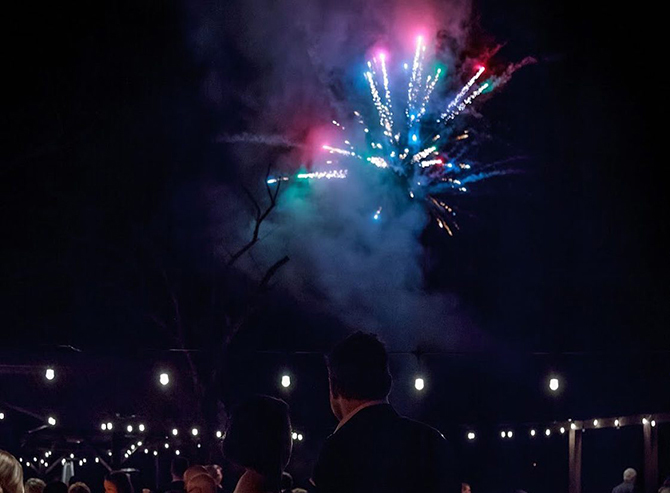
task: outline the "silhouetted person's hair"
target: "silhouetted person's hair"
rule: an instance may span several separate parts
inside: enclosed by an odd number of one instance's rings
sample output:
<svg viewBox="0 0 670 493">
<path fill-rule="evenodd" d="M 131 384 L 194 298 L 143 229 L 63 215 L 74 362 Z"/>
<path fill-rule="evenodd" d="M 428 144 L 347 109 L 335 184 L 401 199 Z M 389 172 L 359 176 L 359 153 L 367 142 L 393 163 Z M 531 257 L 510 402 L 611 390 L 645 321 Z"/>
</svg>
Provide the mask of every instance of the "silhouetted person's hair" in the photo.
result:
<svg viewBox="0 0 670 493">
<path fill-rule="evenodd" d="M 58 480 L 47 483 L 44 490 L 44 493 L 68 493 L 68 486 L 63 482 Z"/>
<path fill-rule="evenodd" d="M 227 458 L 238 465 L 251 469 L 262 475 L 271 491 L 278 491 L 280 484 L 281 475 L 289 460 L 291 451 L 291 427 L 287 403 L 281 400 L 267 396 L 256 396 L 244 402 L 233 411 L 223 445 L 223 451 Z"/>
<path fill-rule="evenodd" d="M 25 493 L 43 493 L 44 489 L 45 489 L 46 483 L 42 480 L 38 478 L 31 478 L 25 481 Z"/>
<path fill-rule="evenodd" d="M 391 388 L 392 380 L 388 366 L 388 357 L 384 345 L 378 340 L 376 335 L 356 332 L 335 346 L 329 355 L 327 361 L 331 390 L 334 396 L 362 400 L 378 400 L 386 398 Z"/>
<path fill-rule="evenodd" d="M 91 493 L 90 489 L 85 483 L 81 482 L 74 482 L 68 489 L 68 493 Z"/>
<path fill-rule="evenodd" d="M 189 466 L 189 460 L 184 457 L 176 457 L 172 459 L 171 466 L 171 474 L 176 477 L 183 478 L 184 473 Z"/>
<path fill-rule="evenodd" d="M 134 493 L 133 487 L 129 477 L 125 472 L 119 471 L 113 471 L 106 475 L 104 479 L 109 482 L 111 482 L 116 488 L 118 493 Z"/>
<path fill-rule="evenodd" d="M 23 468 L 13 455 L 3 450 L 0 450 L 0 493 L 22 493 L 24 488 L 23 485 Z"/>
</svg>

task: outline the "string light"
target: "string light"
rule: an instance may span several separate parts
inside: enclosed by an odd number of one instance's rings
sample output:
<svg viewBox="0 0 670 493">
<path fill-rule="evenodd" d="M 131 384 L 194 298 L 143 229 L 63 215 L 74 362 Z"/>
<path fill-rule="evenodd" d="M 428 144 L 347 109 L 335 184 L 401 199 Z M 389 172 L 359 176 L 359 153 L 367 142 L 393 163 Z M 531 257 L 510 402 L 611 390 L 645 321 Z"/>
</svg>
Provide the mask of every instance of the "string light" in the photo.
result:
<svg viewBox="0 0 670 493">
<path fill-rule="evenodd" d="M 615 419 L 614 423 L 615 425 L 615 427 L 619 427 L 620 425 L 620 423 L 618 419 Z"/>
<path fill-rule="evenodd" d="M 132 425 L 128 425 L 127 428 L 127 432 L 130 433 L 134 430 L 133 429 Z"/>
<path fill-rule="evenodd" d="M 104 431 L 108 430 L 107 429 L 107 425 L 106 423 L 102 423 L 101 425 L 101 429 Z"/>
<path fill-rule="evenodd" d="M 297 437 L 298 441 L 302 441 L 303 439 L 303 435 L 299 433 L 298 433 Z"/>
<path fill-rule="evenodd" d="M 598 427 L 599 425 L 599 421 L 598 419 L 594 419 L 593 424 L 594 427 Z"/>
<path fill-rule="evenodd" d="M 551 434 L 551 431 L 548 427 L 545 431 L 545 434 L 548 438 Z"/>
<path fill-rule="evenodd" d="M 281 383 L 282 387 L 286 388 L 290 387 L 291 383 L 291 379 L 289 375 L 283 375 L 281 378 Z"/>
<path fill-rule="evenodd" d="M 551 378 L 549 382 L 549 386 L 550 390 L 556 392 L 559 388 L 560 385 L 559 382 L 558 378 Z"/>
<path fill-rule="evenodd" d="M 172 430 L 172 434 L 173 436 L 177 436 L 178 434 L 178 429 L 174 428 Z"/>
<path fill-rule="evenodd" d="M 654 427 L 656 426 L 656 421 L 654 420 L 651 421 L 651 426 Z"/>
<path fill-rule="evenodd" d="M 535 429 L 531 429 L 530 432 L 530 434 L 533 438 L 536 434 L 536 430 Z"/>
<path fill-rule="evenodd" d="M 0 412 L 0 420 L 4 420 L 5 418 L 5 416 L 4 412 Z"/>
<path fill-rule="evenodd" d="M 423 390 L 425 386 L 425 383 L 423 378 L 416 378 L 415 381 L 415 389 L 419 391 Z"/>
<path fill-rule="evenodd" d="M 52 368 L 47 368 L 45 372 L 45 378 L 49 381 L 51 381 L 55 379 L 55 370 Z"/>
<path fill-rule="evenodd" d="M 564 429 L 566 428 L 562 427 L 560 429 L 560 433 L 563 434 L 564 434 L 566 430 Z"/>
<path fill-rule="evenodd" d="M 467 436 L 468 440 L 474 440 L 476 438 L 476 434 L 473 432 L 471 431 L 467 433 Z"/>
<path fill-rule="evenodd" d="M 48 424 L 51 426 L 55 426 L 56 424 L 56 420 L 53 416 L 49 416 L 47 420 Z"/>
<path fill-rule="evenodd" d="M 200 431 L 196 428 L 193 428 L 191 431 L 191 432 L 193 436 L 197 436 L 199 432 Z"/>
<path fill-rule="evenodd" d="M 501 431 L 501 438 L 505 439 L 504 438 L 506 437 L 506 435 L 505 431 Z"/>
<path fill-rule="evenodd" d="M 108 422 L 107 425 L 107 430 L 110 431 L 113 429 L 113 424 L 110 422 Z"/>
<path fill-rule="evenodd" d="M 159 375 L 159 382 L 162 386 L 166 386 L 170 383 L 170 379 L 168 373 L 167 373 L 164 372 Z"/>
<path fill-rule="evenodd" d="M 645 425 L 648 424 L 648 421 L 646 417 L 642 419 L 642 423 Z"/>
<path fill-rule="evenodd" d="M 221 431 L 217 431 L 216 433 L 216 437 L 218 438 L 222 438 L 223 434 Z"/>
<path fill-rule="evenodd" d="M 295 440 L 296 440 L 298 436 L 297 432 L 293 432 L 292 435 L 292 439 Z"/>
<path fill-rule="evenodd" d="M 178 449 L 175 450 L 175 455 L 179 456 L 180 454 L 180 450 Z"/>
<path fill-rule="evenodd" d="M 572 430 L 576 430 L 577 428 L 576 424 L 575 423 L 571 423 L 571 425 L 570 425 Z"/>
<path fill-rule="evenodd" d="M 507 432 L 507 438 L 511 439 L 513 436 L 513 430 L 512 432 L 511 430 Z"/>
<path fill-rule="evenodd" d="M 144 424 L 139 424 L 138 428 L 140 432 L 144 432 L 145 430 L 146 429 Z"/>
</svg>

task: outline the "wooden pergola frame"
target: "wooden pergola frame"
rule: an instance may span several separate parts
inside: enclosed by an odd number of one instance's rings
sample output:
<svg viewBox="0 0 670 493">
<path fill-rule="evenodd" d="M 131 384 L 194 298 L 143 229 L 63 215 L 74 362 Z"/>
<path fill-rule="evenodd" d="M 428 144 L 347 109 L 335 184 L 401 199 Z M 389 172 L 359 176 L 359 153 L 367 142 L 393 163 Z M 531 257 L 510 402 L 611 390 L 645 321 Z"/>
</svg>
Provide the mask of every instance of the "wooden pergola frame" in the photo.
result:
<svg viewBox="0 0 670 493">
<path fill-rule="evenodd" d="M 670 422 L 670 413 L 649 415 L 634 415 L 601 419 L 590 421 L 572 421 L 569 430 L 569 493 L 581 493 L 582 489 L 581 475 L 582 465 L 582 447 L 583 433 L 587 430 L 595 430 L 605 428 L 618 428 L 626 426 L 642 426 L 644 441 L 644 463 L 645 493 L 656 493 L 658 486 L 655 482 L 658 477 L 658 424 Z"/>
</svg>

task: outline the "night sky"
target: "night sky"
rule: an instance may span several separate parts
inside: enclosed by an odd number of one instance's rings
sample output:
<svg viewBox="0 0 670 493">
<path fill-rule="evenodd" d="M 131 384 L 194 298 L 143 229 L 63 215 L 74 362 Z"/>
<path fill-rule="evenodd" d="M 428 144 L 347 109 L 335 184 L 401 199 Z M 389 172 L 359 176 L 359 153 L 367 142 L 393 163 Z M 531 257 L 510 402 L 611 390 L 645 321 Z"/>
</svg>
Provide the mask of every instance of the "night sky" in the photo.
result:
<svg viewBox="0 0 670 493">
<path fill-rule="evenodd" d="M 140 361 L 150 366 L 178 344 L 165 325 L 174 315 L 170 293 L 179 295 L 185 323 L 195 327 L 186 346 L 201 349 L 220 336 L 209 333 L 228 314 L 239 315 L 240 300 L 247 299 L 267 265 L 227 271 L 221 252 L 238 240 L 251 210 L 241 187 L 263 194 L 264 166 L 240 164 L 241 157 L 256 152 L 220 142 L 219 136 L 259 131 L 282 134 L 280 106 L 269 100 L 264 79 L 291 81 L 290 74 L 277 69 L 271 56 L 253 57 L 282 34 L 281 18 L 242 47 L 239 36 L 255 13 L 245 1 L 211 4 L 147 1 L 77 5 L 23 3 L 3 18 L 3 138 L 0 183 L 0 219 L 2 227 L 2 339 L 0 365 L 41 364 L 46 357 L 68 360 L 56 346 L 68 344 L 85 352 L 73 359 L 101 376 L 90 384 L 107 385 L 96 358 L 119 362 L 119 374 Z M 580 414 L 669 410 L 668 327 L 667 199 L 663 153 L 664 94 L 657 14 L 639 5 L 595 7 L 564 3 L 484 0 L 473 2 L 473 31 L 487 42 L 504 44 L 494 60 L 508 64 L 532 55 L 538 62 L 519 70 L 508 85 L 482 107 L 487 133 L 496 137 L 487 152 L 523 156 L 523 173 L 501 179 L 468 203 L 471 214 L 453 239 L 429 227 L 418 238 L 423 250 L 418 257 L 426 291 L 441 303 L 449 299 L 455 313 L 447 327 L 423 328 L 429 317 L 418 317 L 400 334 L 395 327 L 380 331 L 393 352 L 416 350 L 413 331 L 421 348 L 460 354 L 450 359 L 432 358 L 444 387 L 422 405 L 397 404 L 405 411 L 439 423 L 522 421 Z M 257 350 L 314 352 L 305 368 L 321 365 L 318 355 L 356 326 L 340 309 L 301 295 L 289 277 L 277 276 L 259 309 L 234 343 L 236 368 L 253 367 L 249 381 L 287 362 L 278 356 L 246 356 Z M 528 397 L 552 367 L 572 376 L 573 391 L 558 405 Z M 492 390 L 485 399 L 470 393 L 469 384 L 481 377 Z M 323 434 L 333 422 L 311 423 L 312 414 L 293 405 L 301 419 Z M 6 391 L 27 407 L 40 405 L 28 391 Z M 307 97 L 295 107 L 310 118 L 320 115 Z M 289 151 L 262 149 L 259 159 L 284 159 Z M 300 138 L 310 123 L 291 121 L 290 138 Z M 397 358 L 399 371 L 410 375 L 413 355 Z M 348 2 L 332 4 L 333 15 L 358 8 Z M 15 376 L 2 375 L 3 392 Z M 326 401 L 313 416 L 327 416 Z"/>
</svg>

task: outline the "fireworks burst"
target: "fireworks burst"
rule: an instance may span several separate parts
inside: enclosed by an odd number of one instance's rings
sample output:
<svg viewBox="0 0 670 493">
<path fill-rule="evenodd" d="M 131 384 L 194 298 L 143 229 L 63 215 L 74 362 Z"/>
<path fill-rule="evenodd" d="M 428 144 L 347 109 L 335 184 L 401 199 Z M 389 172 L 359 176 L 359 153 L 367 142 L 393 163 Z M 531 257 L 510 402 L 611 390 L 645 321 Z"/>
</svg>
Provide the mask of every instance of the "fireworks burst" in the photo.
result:
<svg viewBox="0 0 670 493">
<path fill-rule="evenodd" d="M 456 196 L 469 192 L 468 184 L 505 173 L 500 170 L 480 169 L 475 165 L 465 163 L 455 157 L 450 159 L 447 150 L 451 143 L 466 140 L 471 136 L 465 131 L 452 139 L 448 137 L 454 130 L 449 124 L 482 94 L 492 89 L 492 82 L 478 82 L 487 69 L 482 65 L 476 66 L 474 74 L 445 107 L 435 108 L 431 98 L 444 73 L 441 66 L 429 71 L 426 62 L 426 46 L 422 37 L 418 36 L 412 64 L 403 64 L 408 76 L 406 103 L 402 112 L 395 113 L 389 79 L 386 53 L 380 53 L 367 62 L 367 69 L 364 74 L 376 114 L 373 125 L 368 125 L 359 111 L 354 112 L 357 122 L 363 127 L 367 148 L 360 152 L 347 139 L 342 146 L 323 145 L 323 150 L 331 154 L 355 159 L 369 163 L 378 168 L 391 171 L 400 177 L 411 200 L 422 200 L 439 227 L 451 235 L 457 227 L 455 207 L 447 203 Z M 381 211 L 381 206 L 374 214 L 374 219 L 379 220 Z M 334 119 L 333 124 L 341 130 L 345 128 Z M 432 114 L 437 115 L 427 119 Z"/>
</svg>

